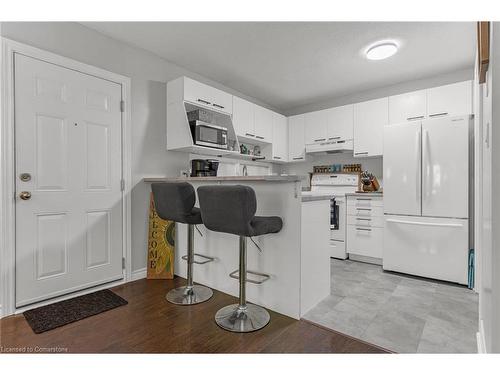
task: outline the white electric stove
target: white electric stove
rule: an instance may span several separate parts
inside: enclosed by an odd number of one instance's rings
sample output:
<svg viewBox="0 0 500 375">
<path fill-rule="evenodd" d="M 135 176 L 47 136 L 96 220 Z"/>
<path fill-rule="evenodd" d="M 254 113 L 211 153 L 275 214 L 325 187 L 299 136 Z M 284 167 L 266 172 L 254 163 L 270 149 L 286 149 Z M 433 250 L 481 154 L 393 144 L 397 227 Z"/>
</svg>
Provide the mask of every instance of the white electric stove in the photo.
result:
<svg viewBox="0 0 500 375">
<path fill-rule="evenodd" d="M 339 259 L 347 259 L 345 240 L 346 236 L 346 224 L 347 220 L 346 205 L 346 193 L 352 193 L 357 192 L 359 176 L 357 173 L 350 174 L 346 173 L 333 173 L 331 174 L 313 174 L 311 181 L 311 190 L 309 194 L 331 194 L 330 226 L 331 230 L 330 241 L 330 256 Z"/>
</svg>

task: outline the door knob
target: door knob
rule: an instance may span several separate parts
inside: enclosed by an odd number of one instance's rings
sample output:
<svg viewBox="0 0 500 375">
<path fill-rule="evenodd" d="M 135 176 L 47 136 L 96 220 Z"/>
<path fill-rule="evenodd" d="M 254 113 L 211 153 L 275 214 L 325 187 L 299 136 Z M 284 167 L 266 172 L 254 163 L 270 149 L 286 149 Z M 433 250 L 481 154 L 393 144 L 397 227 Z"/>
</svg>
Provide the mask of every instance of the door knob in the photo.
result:
<svg viewBox="0 0 500 375">
<path fill-rule="evenodd" d="M 19 197 L 23 200 L 29 200 L 31 197 L 31 193 L 27 191 L 22 191 L 19 195 Z"/>
</svg>

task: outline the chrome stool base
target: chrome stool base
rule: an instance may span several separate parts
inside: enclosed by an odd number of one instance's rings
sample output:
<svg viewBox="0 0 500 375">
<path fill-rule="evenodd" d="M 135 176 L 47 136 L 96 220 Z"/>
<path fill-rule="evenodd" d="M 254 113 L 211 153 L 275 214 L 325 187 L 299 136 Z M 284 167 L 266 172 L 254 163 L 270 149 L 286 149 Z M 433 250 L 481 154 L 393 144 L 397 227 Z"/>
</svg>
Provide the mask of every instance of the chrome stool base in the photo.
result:
<svg viewBox="0 0 500 375">
<path fill-rule="evenodd" d="M 267 310 L 259 306 L 251 304 L 246 304 L 245 308 L 240 308 L 240 304 L 233 304 L 222 308 L 216 313 L 215 318 L 216 323 L 222 328 L 229 331 L 243 333 L 256 331 L 266 326 L 270 320 L 270 316 Z"/>
<path fill-rule="evenodd" d="M 195 285 L 190 288 L 186 286 L 173 289 L 168 292 L 166 296 L 166 300 L 171 303 L 179 305 L 192 305 L 207 301 L 212 297 L 213 293 L 212 289 L 202 285 Z"/>
</svg>

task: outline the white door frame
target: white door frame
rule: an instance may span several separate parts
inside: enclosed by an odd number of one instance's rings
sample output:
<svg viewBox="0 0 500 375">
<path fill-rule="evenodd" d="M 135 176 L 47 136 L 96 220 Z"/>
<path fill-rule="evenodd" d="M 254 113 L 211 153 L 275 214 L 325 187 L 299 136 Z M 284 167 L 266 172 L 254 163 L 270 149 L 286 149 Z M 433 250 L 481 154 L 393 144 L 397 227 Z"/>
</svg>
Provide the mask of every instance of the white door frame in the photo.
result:
<svg viewBox="0 0 500 375">
<path fill-rule="evenodd" d="M 14 94 L 14 54 L 18 53 L 110 81 L 122 85 L 122 99 L 125 103 L 125 107 L 122 113 L 122 176 L 125 182 L 125 186 L 122 193 L 123 223 L 123 256 L 125 260 L 124 278 L 121 283 L 131 280 L 131 135 L 131 81 L 129 77 L 123 76 L 24 44 L 1 37 L 2 51 L 0 58 L 1 69 L 0 90 L 1 105 L 0 114 L 1 127 L 0 132 L 0 273 L 0 317 L 13 314 L 17 311 L 15 305 L 15 183 Z M 105 284 L 95 289 L 101 289 L 110 285 Z"/>
</svg>

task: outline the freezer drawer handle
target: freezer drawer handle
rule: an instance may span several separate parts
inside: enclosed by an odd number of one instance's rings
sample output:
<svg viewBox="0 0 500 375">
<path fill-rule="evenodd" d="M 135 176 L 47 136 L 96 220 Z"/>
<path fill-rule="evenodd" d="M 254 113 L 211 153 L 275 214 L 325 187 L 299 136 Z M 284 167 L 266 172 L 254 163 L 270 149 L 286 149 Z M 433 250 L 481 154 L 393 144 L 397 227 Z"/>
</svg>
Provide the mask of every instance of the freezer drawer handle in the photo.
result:
<svg viewBox="0 0 500 375">
<path fill-rule="evenodd" d="M 442 112 L 440 113 L 430 114 L 429 117 L 431 117 L 444 116 L 448 114 L 448 112 Z"/>
<path fill-rule="evenodd" d="M 421 115 L 421 116 L 408 117 L 407 120 L 411 121 L 412 120 L 422 119 L 426 116 Z"/>
<path fill-rule="evenodd" d="M 447 227 L 463 227 L 463 224 L 451 223 L 428 223 L 413 221 L 407 221 L 391 219 L 386 219 L 386 222 L 403 224 L 414 225 L 426 226 Z"/>
<path fill-rule="evenodd" d="M 369 228 L 362 228 L 356 227 L 356 230 L 361 231 L 371 231 L 371 229 Z"/>
</svg>

